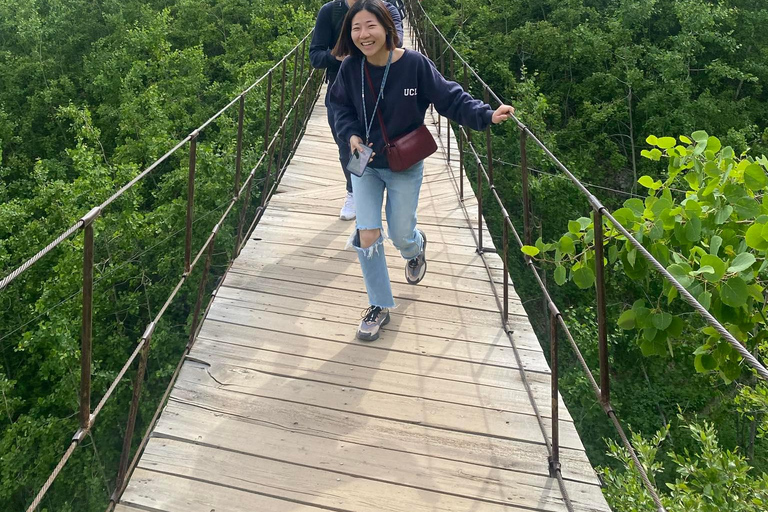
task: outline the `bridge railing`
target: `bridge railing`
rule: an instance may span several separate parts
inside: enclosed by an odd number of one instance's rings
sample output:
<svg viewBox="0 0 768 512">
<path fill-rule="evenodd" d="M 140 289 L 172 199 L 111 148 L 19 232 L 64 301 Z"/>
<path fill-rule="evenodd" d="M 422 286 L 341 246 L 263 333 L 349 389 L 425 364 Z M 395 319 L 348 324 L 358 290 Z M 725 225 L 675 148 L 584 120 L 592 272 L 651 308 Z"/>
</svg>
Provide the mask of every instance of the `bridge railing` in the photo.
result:
<svg viewBox="0 0 768 512">
<path fill-rule="evenodd" d="M 208 282 L 217 236 L 225 226 L 234 227 L 237 216 L 233 247 L 225 251 L 231 254 L 223 273 L 228 271 L 261 217 L 298 144 L 322 85 L 323 74 L 309 65 L 307 45 L 311 37 L 311 31 L 263 75 L 202 124 L 105 201 L 92 209 L 44 248 L 0 280 L 0 292 L 5 291 L 16 280 L 67 240 L 77 238 L 77 233 L 82 232 L 82 301 L 78 427 L 60 460 L 27 508 L 28 512 L 36 510 L 51 486 L 81 443 L 90 434 L 101 412 L 133 365 L 138 360 L 123 438 L 122 451 L 113 492 L 109 498 L 108 510 L 112 510 L 127 485 L 127 478 L 136 466 L 154 425 L 196 337 L 204 307 L 204 298 L 209 297 L 207 308 L 216 292 L 208 293 Z M 94 226 L 108 207 L 136 186 L 184 148 L 188 150 L 188 168 L 183 268 L 176 284 L 160 309 L 146 326 L 137 344 L 95 407 L 91 407 L 92 381 L 92 354 L 94 345 L 104 333 L 93 333 L 95 244 Z M 237 119 L 235 167 L 230 199 L 221 205 L 224 211 L 200 247 L 193 247 L 194 240 L 196 175 L 199 138 L 223 116 L 235 112 Z M 183 293 L 184 297 L 194 298 L 194 304 L 184 304 L 191 316 L 186 346 L 152 418 L 147 425 L 143 437 L 135 450 L 133 442 L 152 339 L 160 321 L 201 261 L 204 267 L 196 293 Z M 250 171 L 243 171 L 244 151 L 243 145 L 247 107 L 246 99 L 258 88 L 260 94 L 255 103 L 260 122 L 264 124 L 263 149 L 256 152 L 257 161 Z M 5 335 L 2 340 L 21 331 L 31 321 Z M 271 118 L 278 120 L 273 127 Z M 223 280 L 221 275 L 215 289 Z"/>
<path fill-rule="evenodd" d="M 564 333 L 589 381 L 598 401 L 617 431 L 658 511 L 666 510 L 624 430 L 611 403 L 608 334 L 610 327 L 607 323 L 606 312 L 603 226 L 606 221 L 619 231 L 648 263 L 679 292 L 680 296 L 742 356 L 743 360 L 762 378 L 768 380 L 768 370 L 666 270 L 588 189 L 525 124 L 515 117 L 519 134 L 520 168 L 522 191 L 523 234 L 520 236 L 494 183 L 494 159 L 490 127 L 485 133 L 485 155 L 480 154 L 472 139 L 472 133 L 462 127 L 458 127 L 459 173 L 459 192 L 462 203 L 464 199 L 465 158 L 473 161 L 477 171 L 477 180 L 474 192 L 477 202 L 477 228 L 475 232 L 478 253 L 497 252 L 483 245 L 482 219 L 484 190 L 488 190 L 504 218 L 502 239 L 504 271 L 502 298 L 494 288 L 507 332 L 512 332 L 509 322 L 509 289 L 508 274 L 509 236 L 511 232 L 518 246 L 532 245 L 531 207 L 527 150 L 530 143 L 534 144 L 557 170 L 578 189 L 593 211 L 595 254 L 595 277 L 599 359 L 599 384 L 594 377 L 557 306 L 552 299 L 541 276 L 542 270 L 537 268 L 532 259 L 518 251 L 534 277 L 546 301 L 550 316 L 551 400 L 551 431 L 549 436 L 527 383 L 527 389 L 547 445 L 551 475 L 557 479 L 569 510 L 573 510 L 563 481 L 559 453 L 559 421 L 558 402 L 559 390 L 558 359 L 559 355 L 558 326 Z M 443 75 L 448 79 L 463 82 L 464 90 L 481 91 L 487 103 L 491 97 L 497 104 L 510 103 L 502 100 L 469 64 L 440 30 L 417 0 L 405 0 L 410 29 L 419 51 L 430 57 Z M 447 138 L 447 159 L 451 158 L 451 134 Z M 442 122 L 438 114 L 438 132 L 442 131 Z M 522 370 L 522 363 L 515 349 L 518 365 Z M 446 131 L 451 124 L 446 121 Z"/>
</svg>

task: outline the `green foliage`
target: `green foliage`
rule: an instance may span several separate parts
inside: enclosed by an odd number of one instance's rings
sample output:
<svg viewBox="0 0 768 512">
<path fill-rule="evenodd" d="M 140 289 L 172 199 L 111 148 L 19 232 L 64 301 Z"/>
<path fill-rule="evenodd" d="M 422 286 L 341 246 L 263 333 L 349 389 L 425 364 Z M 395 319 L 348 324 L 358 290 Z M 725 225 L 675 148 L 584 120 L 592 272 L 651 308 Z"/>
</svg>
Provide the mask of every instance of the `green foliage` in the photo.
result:
<svg viewBox="0 0 768 512">
<path fill-rule="evenodd" d="M 717 138 L 699 130 L 689 137 L 680 137 L 680 145 L 674 138 L 649 136 L 648 141 L 668 164 L 664 182 L 644 176 L 637 181 L 649 191 L 645 200 L 630 198 L 614 214 L 614 218 L 641 243 L 643 248 L 665 266 L 671 275 L 707 309 L 720 319 L 729 331 L 752 352 L 765 339 L 766 309 L 764 294 L 766 279 L 768 240 L 768 203 L 762 200 L 762 191 L 767 182 L 768 159 L 764 157 L 737 156 L 730 146 L 723 147 Z M 657 274 L 642 256 L 638 256 L 638 248 L 608 220 L 604 220 L 604 249 L 608 255 L 607 263 L 623 270 L 630 279 L 643 283 L 647 296 L 657 295 L 650 300 L 638 299 L 619 319 L 619 327 L 638 331 L 638 343 L 644 355 L 663 355 L 666 351 L 673 352 L 672 341 L 681 335 L 684 322 L 674 314 L 679 291 L 668 282 L 658 291 L 651 282 Z M 585 218 L 580 222 L 571 220 L 568 232 L 556 243 L 536 242 L 543 254 L 550 253 L 553 257 L 541 260 L 553 263 L 563 277 L 563 268 L 570 271 L 561 281 L 572 281 L 581 289 L 592 287 L 595 256 L 593 221 Z M 740 355 L 715 329 L 702 326 L 706 339 L 696 350 L 695 369 L 700 372 L 719 370 L 726 383 L 737 379 L 741 372 Z M 659 159 L 644 149 L 645 157 L 654 160 Z"/>
<path fill-rule="evenodd" d="M 309 31 L 320 3 L 235 0 L 0 0 L 0 199 L 0 266 L 3 276 L 38 251 L 97 204 L 105 200 L 267 70 Z M 0 295 L 0 510 L 24 510 L 56 465 L 77 428 L 83 236 L 76 234 L 22 275 Z M 186 146 L 103 212 L 95 224 L 93 387 L 92 407 L 99 400 L 134 349 L 148 322 L 156 315 L 183 272 L 188 155 Z M 131 394 L 135 365 L 98 417 L 93 433 L 81 445 L 45 498 L 41 510 L 103 511 L 114 483 Z M 232 196 L 237 122 L 235 108 L 207 128 L 198 138 L 193 250 L 198 251 Z M 158 326 L 153 339 L 136 436 L 142 435 L 187 342 L 191 314 L 202 273 L 198 264 Z M 242 169 L 250 170 L 263 150 L 265 87 L 247 95 Z M 229 220 L 218 232 L 208 293 L 220 276 L 234 244 L 238 211 L 245 206 L 252 214 L 260 194 L 257 186 L 248 206 L 239 200 Z M 278 105 L 281 91 L 274 87 L 271 105 Z M 278 112 L 273 107 L 270 126 L 277 126 Z"/>
<path fill-rule="evenodd" d="M 668 454 L 675 473 L 675 480 L 667 484 L 668 492 L 661 496 L 664 507 L 670 512 L 705 512 L 726 510 L 734 512 L 754 512 L 763 511 L 768 503 L 768 474 L 755 475 L 745 458 L 737 452 L 723 449 L 719 444 L 714 426 L 707 422 L 695 422 L 684 426 L 696 446 L 696 451 L 680 453 L 672 452 Z M 609 455 L 621 463 L 621 469 L 603 469 L 602 474 L 605 484 L 604 491 L 616 512 L 638 512 L 656 509 L 655 504 L 643 486 L 640 475 L 626 449 L 613 441 L 609 441 Z M 652 481 L 664 470 L 664 463 L 657 458 L 660 445 L 668 440 L 668 426 L 648 440 L 634 433 L 632 441 L 644 470 Z"/>
<path fill-rule="evenodd" d="M 761 305 L 752 285 L 762 286 L 759 273 L 767 245 L 756 227 L 749 234 L 750 245 L 735 244 L 727 235 L 710 233 L 712 221 L 721 227 L 756 221 L 747 217 L 757 204 L 762 211 L 764 171 L 751 166 L 736 185 L 749 192 L 704 217 L 696 214 L 697 206 L 673 190 L 673 206 L 664 204 L 659 162 L 671 163 L 666 151 L 681 147 L 721 153 L 729 145 L 739 163 L 747 150 L 756 157 L 768 152 L 768 99 L 764 85 L 768 77 L 768 63 L 763 49 L 768 45 L 768 5 L 754 0 L 594 0 L 517 2 L 509 0 L 425 0 L 421 2 L 439 28 L 501 98 L 517 107 L 517 114 L 569 169 L 591 189 L 622 223 L 644 227 L 642 244 L 657 258 L 667 258 L 670 271 L 698 291 L 697 299 L 711 311 L 730 313 L 725 320 L 756 354 L 768 354 L 760 335 L 761 319 L 747 319 L 749 307 Z M 742 370 L 731 349 L 704 333 L 687 306 L 659 279 L 649 280 L 653 271 L 638 252 L 620 244 L 613 231 L 605 252 L 609 320 L 620 325 L 609 331 L 613 405 L 622 421 L 646 436 L 670 422 L 677 452 L 694 449 L 689 436 L 676 435 L 678 406 L 687 417 L 696 412 L 716 425 L 724 450 L 739 447 L 757 469 L 766 469 L 766 390 Z M 594 269 L 590 210 L 579 191 L 529 142 L 530 192 L 535 244 L 524 253 L 551 262 L 545 281 L 553 298 L 565 314 L 575 340 L 592 369 L 597 367 L 595 316 L 589 305 L 594 303 L 590 271 Z M 596 437 L 614 437 L 573 354 L 561 354 L 561 389 L 593 463 L 611 465 Z M 519 230 L 522 223 L 517 131 L 507 124 L 493 128 L 494 185 Z M 519 254 L 508 261 L 516 288 L 542 341 L 549 339 L 547 308 L 539 303 L 540 292 Z M 484 192 L 484 214 L 497 247 L 501 246 L 502 221 L 491 196 Z M 676 231 L 655 216 L 679 206 L 682 221 Z M 707 131 L 684 137 L 645 137 L 650 133 L 690 133 L 699 128 Z M 668 464 L 659 475 L 663 492 L 674 477 Z M 472 183 L 478 172 L 473 158 L 465 158 L 465 167 Z M 676 180 L 683 191 L 691 190 L 684 170 Z M 473 138 L 481 156 L 485 153 L 483 137 Z M 656 196 L 656 211 L 645 206 L 649 196 Z M 625 205 L 626 198 L 640 191 L 641 196 Z M 689 250 L 695 245 L 704 250 L 690 257 Z M 483 93 L 471 80 L 469 86 L 474 94 Z M 683 262 L 673 260 L 673 251 L 683 254 Z M 710 145 L 709 133 L 721 134 Z"/>
</svg>

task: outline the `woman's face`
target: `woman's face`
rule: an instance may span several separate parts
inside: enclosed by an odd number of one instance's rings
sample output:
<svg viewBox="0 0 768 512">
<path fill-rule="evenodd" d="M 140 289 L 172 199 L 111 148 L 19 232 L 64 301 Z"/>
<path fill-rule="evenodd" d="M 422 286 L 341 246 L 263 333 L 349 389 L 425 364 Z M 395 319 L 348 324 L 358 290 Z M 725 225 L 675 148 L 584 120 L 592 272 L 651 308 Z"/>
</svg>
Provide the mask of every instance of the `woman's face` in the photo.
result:
<svg viewBox="0 0 768 512">
<path fill-rule="evenodd" d="M 386 43 L 386 33 L 382 25 L 374 14 L 366 10 L 362 10 L 353 17 L 351 27 L 351 36 L 354 44 L 366 57 L 370 57 L 382 52 L 387 52 Z"/>
</svg>

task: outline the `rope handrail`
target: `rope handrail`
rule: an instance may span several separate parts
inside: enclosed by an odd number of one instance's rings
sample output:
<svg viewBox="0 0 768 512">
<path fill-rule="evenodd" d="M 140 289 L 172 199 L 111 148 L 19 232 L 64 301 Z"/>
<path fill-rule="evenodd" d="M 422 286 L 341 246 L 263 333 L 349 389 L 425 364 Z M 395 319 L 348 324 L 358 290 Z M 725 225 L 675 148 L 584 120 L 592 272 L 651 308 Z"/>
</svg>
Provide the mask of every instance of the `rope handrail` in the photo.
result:
<svg viewBox="0 0 768 512">
<path fill-rule="evenodd" d="M 312 30 L 262 76 L 165 154 L 99 206 L 93 209 L 42 251 L 26 262 L 3 280 L 1 290 L 56 246 L 81 228 L 85 234 L 83 273 L 83 287 L 76 294 L 83 294 L 83 328 L 81 358 L 80 425 L 63 456 L 26 511 L 33 512 L 41 503 L 47 492 L 81 442 L 93 427 L 95 421 L 135 361 L 139 359 L 138 375 L 134 382 L 134 390 L 115 489 L 110 499 L 108 510 L 112 510 L 125 487 L 126 477 L 135 465 L 178 372 L 195 340 L 207 278 L 210 270 L 216 236 L 238 202 L 242 202 L 235 243 L 230 260 L 222 274 L 225 275 L 263 212 L 297 146 L 297 128 L 305 129 L 311 109 L 320 91 L 321 75 L 314 68 L 305 74 L 306 47 Z M 132 187 L 186 143 L 190 143 L 189 181 L 184 271 L 161 308 L 146 327 L 144 333 L 91 413 L 90 407 L 91 370 L 90 366 L 94 253 L 93 224 L 103 209 Z M 231 198 L 214 210 L 226 207 L 195 256 L 191 255 L 192 226 L 198 222 L 193 219 L 194 186 L 196 161 L 196 139 L 202 131 L 238 101 L 240 105 L 238 124 L 235 184 Z M 205 264 L 197 295 L 188 343 L 155 414 L 147 429 L 139 449 L 129 464 L 133 433 L 137 416 L 142 384 L 152 337 L 157 325 L 206 253 Z M 266 94 L 264 147 L 257 162 L 240 184 L 240 179 L 245 95 L 266 80 L 267 84 Z M 270 128 L 272 84 L 273 76 L 282 65 L 282 79 L 279 110 L 280 121 L 272 133 Z M 261 199 L 253 221 L 242 236 L 253 186 L 257 182 L 262 186 Z M 287 110 L 285 106 L 287 85 L 286 74 L 287 61 L 293 55 L 293 75 Z M 289 123 L 293 115 L 293 140 L 283 160 L 283 149 Z M 263 180 L 256 180 L 257 171 L 266 164 L 266 172 Z M 273 186 L 269 186 L 273 163 L 278 171 Z M 303 82 L 297 92 L 297 81 Z M 279 141 L 280 153 L 276 154 Z"/>
<path fill-rule="evenodd" d="M 303 45 L 304 45 L 312 33 L 311 29 L 297 44 L 266 72 L 249 86 L 241 92 L 224 107 L 180 141 L 171 149 L 117 191 L 97 207 L 93 208 L 91 212 L 95 210 L 102 211 L 149 174 L 172 155 L 180 148 L 199 134 L 208 126 L 253 89 L 260 84 Z M 62 233 L 48 245 L 12 271 L 0 281 L 0 291 L 2 291 L 18 277 L 73 234 L 83 227 L 86 222 L 86 215 Z"/>
</svg>

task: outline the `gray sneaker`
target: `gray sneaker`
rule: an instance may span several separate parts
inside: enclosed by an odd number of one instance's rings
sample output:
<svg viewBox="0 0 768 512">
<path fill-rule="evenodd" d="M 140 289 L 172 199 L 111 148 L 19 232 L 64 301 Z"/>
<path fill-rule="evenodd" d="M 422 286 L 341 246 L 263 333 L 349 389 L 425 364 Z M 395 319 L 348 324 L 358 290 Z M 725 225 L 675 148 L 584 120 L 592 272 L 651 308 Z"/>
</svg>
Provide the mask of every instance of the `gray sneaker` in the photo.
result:
<svg viewBox="0 0 768 512">
<path fill-rule="evenodd" d="M 364 341 L 373 341 L 379 338 L 379 329 L 388 323 L 390 319 L 388 308 L 383 308 L 376 306 L 371 306 L 365 310 L 357 333 L 357 338 Z"/>
<path fill-rule="evenodd" d="M 412 285 L 418 284 L 425 276 L 427 265 L 425 254 L 427 243 L 427 239 L 423 231 L 418 230 L 422 237 L 423 243 L 421 251 L 418 255 L 407 262 L 405 269 L 405 274 L 407 282 Z"/>
</svg>

